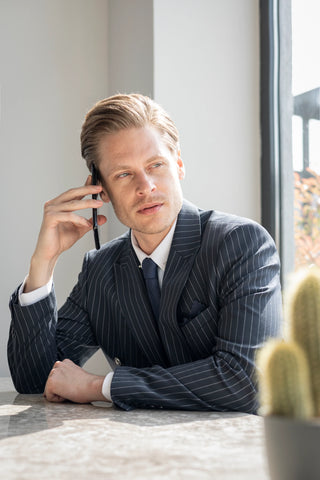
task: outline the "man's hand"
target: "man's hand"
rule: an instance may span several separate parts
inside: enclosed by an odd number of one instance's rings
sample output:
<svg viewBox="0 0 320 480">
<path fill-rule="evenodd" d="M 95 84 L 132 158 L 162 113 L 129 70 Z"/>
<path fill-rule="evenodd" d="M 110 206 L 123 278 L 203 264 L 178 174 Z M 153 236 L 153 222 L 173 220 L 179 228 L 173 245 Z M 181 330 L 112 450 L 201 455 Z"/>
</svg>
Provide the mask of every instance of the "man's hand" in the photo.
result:
<svg viewBox="0 0 320 480">
<path fill-rule="evenodd" d="M 102 189 L 101 185 L 95 186 L 91 185 L 91 176 L 90 174 L 84 186 L 71 189 L 52 200 L 45 203 L 43 219 L 35 251 L 32 257 L 29 272 L 24 291 L 26 293 L 36 289 L 48 283 L 52 275 L 57 260 L 61 253 L 68 249 L 87 232 L 92 228 L 92 219 L 88 220 L 74 212 L 90 208 L 99 208 L 104 203 L 100 200 L 94 200 L 90 198 L 84 198 L 90 195 L 99 193 Z M 98 215 L 98 224 L 101 225 L 106 222 L 106 217 L 102 215 Z"/>
<path fill-rule="evenodd" d="M 91 374 L 87 372 L 70 360 L 66 359 L 61 362 L 57 361 L 54 365 L 48 377 L 45 388 L 44 397 L 51 402 L 61 402 L 68 400 L 78 403 L 89 403 L 95 401 L 107 401 L 102 392 L 102 385 L 105 377 Z"/>
</svg>

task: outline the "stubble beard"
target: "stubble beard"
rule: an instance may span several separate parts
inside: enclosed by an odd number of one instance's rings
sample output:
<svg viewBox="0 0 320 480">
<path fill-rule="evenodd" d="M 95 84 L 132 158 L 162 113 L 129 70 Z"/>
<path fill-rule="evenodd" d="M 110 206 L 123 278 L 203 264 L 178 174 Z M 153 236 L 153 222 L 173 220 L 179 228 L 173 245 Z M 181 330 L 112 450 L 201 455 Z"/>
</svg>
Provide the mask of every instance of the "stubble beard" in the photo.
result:
<svg viewBox="0 0 320 480">
<path fill-rule="evenodd" d="M 130 222 L 130 216 L 122 215 L 121 211 L 121 207 L 119 210 L 118 206 L 113 203 L 112 204 L 115 214 L 120 222 L 124 225 L 132 230 L 142 234 L 155 235 L 163 233 L 165 231 L 170 229 L 177 217 L 181 209 L 183 200 L 182 199 L 182 194 L 180 198 L 174 201 L 175 206 L 172 211 L 172 215 L 163 221 L 161 226 L 156 223 L 151 222 L 151 224 L 143 226 L 139 223 L 135 224 L 134 220 Z M 152 199 L 153 202 L 166 203 L 163 199 Z M 133 208 L 134 211 L 137 211 L 137 204 Z M 138 206 L 141 204 L 146 203 L 144 200 L 143 202 L 139 202 Z"/>
</svg>

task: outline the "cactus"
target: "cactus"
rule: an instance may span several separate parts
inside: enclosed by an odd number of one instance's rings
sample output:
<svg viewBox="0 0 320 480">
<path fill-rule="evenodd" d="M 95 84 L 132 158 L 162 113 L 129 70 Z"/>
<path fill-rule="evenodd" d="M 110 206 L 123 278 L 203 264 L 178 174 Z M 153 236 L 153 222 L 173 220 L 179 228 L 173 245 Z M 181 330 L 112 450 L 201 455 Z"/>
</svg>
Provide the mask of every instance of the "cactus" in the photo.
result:
<svg viewBox="0 0 320 480">
<path fill-rule="evenodd" d="M 305 355 L 301 348 L 294 342 L 284 342 L 280 340 L 270 340 L 259 354 L 258 363 L 262 373 L 260 379 L 261 415 L 277 415 L 294 417 L 303 419 L 310 417 L 313 413 L 310 384 L 309 371 Z"/>
<path fill-rule="evenodd" d="M 287 341 L 277 340 L 270 340 L 260 352 L 257 361 L 259 380 L 261 413 L 267 415 L 281 415 L 302 418 L 307 418 L 313 416 L 320 416 L 320 273 L 315 267 L 297 276 L 295 284 L 288 295 L 286 317 L 288 337 Z"/>
<path fill-rule="evenodd" d="M 318 270 L 314 268 L 306 272 L 292 290 L 288 307 L 289 311 L 288 335 L 290 340 L 294 341 L 299 344 L 306 354 L 311 374 L 311 387 L 315 413 L 316 416 L 320 416 L 320 274 Z"/>
</svg>

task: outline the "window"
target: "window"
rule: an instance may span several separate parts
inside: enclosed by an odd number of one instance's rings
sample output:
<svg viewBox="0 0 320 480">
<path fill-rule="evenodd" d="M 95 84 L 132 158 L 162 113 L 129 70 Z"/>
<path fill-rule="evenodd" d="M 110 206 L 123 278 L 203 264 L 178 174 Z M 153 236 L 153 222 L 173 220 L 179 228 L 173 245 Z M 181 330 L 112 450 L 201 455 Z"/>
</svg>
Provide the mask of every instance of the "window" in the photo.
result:
<svg viewBox="0 0 320 480">
<path fill-rule="evenodd" d="M 260 0 L 261 69 L 261 119 L 262 141 L 262 222 L 274 237 L 280 252 L 283 269 L 283 282 L 288 273 L 301 267 L 314 264 L 320 266 L 320 64 L 317 59 L 320 45 L 320 31 L 318 24 L 320 9 L 320 1 L 314 0 Z"/>
</svg>

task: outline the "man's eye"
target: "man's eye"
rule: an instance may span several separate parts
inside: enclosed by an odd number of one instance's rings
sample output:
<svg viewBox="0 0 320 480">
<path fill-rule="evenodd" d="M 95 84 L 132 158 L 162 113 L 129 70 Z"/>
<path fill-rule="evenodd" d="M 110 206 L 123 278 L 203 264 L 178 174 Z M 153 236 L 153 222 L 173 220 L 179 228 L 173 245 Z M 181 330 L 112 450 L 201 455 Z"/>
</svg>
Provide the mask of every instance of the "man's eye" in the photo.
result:
<svg viewBox="0 0 320 480">
<path fill-rule="evenodd" d="M 120 174 L 116 177 L 120 178 L 124 178 L 128 176 L 130 174 L 127 172 L 125 172 Z"/>
<path fill-rule="evenodd" d="M 162 162 L 158 162 L 154 164 L 151 166 L 154 168 L 160 167 L 162 164 Z"/>
</svg>

